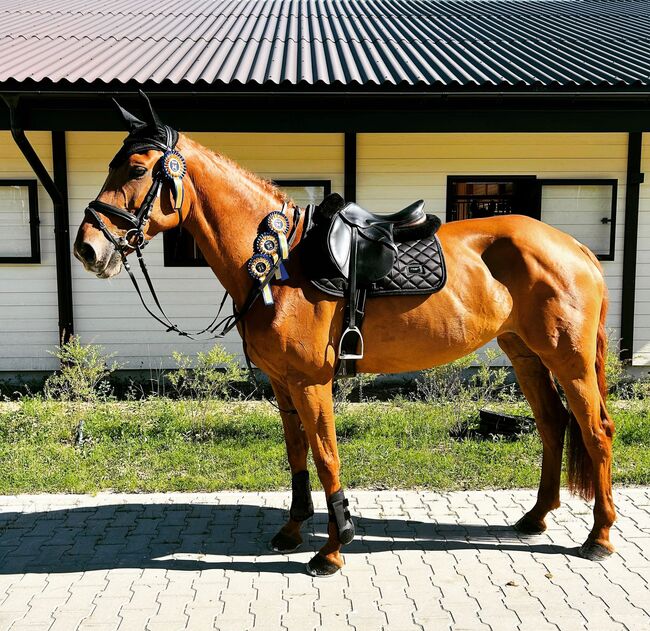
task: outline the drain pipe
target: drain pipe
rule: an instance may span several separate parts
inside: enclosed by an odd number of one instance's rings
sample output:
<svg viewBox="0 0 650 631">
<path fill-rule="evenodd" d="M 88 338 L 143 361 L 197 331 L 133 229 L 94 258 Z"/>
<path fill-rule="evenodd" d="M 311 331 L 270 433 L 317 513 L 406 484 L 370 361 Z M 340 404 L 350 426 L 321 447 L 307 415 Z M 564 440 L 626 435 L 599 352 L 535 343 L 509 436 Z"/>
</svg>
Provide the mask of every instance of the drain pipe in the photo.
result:
<svg viewBox="0 0 650 631">
<path fill-rule="evenodd" d="M 58 309 L 59 343 L 66 343 L 74 333 L 72 285 L 67 187 L 67 165 L 64 132 L 52 132 L 53 162 L 54 180 L 50 175 L 27 138 L 24 130 L 20 124 L 18 108 L 19 95 L 0 95 L 7 105 L 10 113 L 10 126 L 12 137 L 42 185 L 52 200 L 54 212 L 54 227 Z"/>
</svg>

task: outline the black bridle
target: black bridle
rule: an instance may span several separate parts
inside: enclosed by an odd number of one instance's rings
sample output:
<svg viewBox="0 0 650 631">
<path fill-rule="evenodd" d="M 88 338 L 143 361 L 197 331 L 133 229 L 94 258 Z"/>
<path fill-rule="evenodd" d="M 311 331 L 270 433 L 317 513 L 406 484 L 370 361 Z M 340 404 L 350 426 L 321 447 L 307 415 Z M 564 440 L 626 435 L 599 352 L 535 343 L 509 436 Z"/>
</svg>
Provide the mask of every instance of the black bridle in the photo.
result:
<svg viewBox="0 0 650 631">
<path fill-rule="evenodd" d="M 171 128 L 164 126 L 167 139 L 166 145 L 150 139 L 150 147 L 162 151 L 163 155 L 152 169 L 153 181 L 140 206 L 134 214 L 126 210 L 94 199 L 84 211 L 93 218 L 104 235 L 113 245 L 120 257 L 145 310 L 169 332 L 173 331 L 182 336 L 192 339 L 210 333 L 209 339 L 222 338 L 241 321 L 274 277 L 274 273 L 281 266 L 281 258 L 277 259 L 263 282 L 253 285 L 241 309 L 237 310 L 233 302 L 233 314 L 218 320 L 228 296 L 225 292 L 216 315 L 206 328 L 192 333 L 184 331 L 171 321 L 163 309 L 153 286 L 142 252 L 148 242 L 145 236 L 145 230 L 150 218 L 156 198 L 160 195 L 166 176 L 164 166 L 165 159 L 173 152 L 182 160 L 181 156 L 176 151 Z M 154 313 L 146 303 L 137 280 L 127 259 L 127 255 L 134 250 L 136 254 L 138 262 L 159 314 Z M 127 222 L 131 226 L 122 237 L 117 236 L 110 231 L 100 215 L 110 216 Z M 287 240 L 290 247 L 294 242 L 301 213 L 299 206 L 294 206 L 291 229 Z M 179 220 L 179 228 L 182 227 L 183 218 L 180 203 L 176 204 Z M 222 330 L 217 333 L 218 329 L 223 326 Z"/>
<path fill-rule="evenodd" d="M 153 140 L 150 141 L 152 147 L 163 152 L 163 156 L 157 161 L 152 170 L 152 183 L 140 207 L 135 213 L 98 200 L 93 200 L 84 211 L 94 218 L 104 235 L 114 246 L 116 250 L 122 255 L 123 261 L 126 253 L 137 248 L 141 250 L 145 247 L 147 243 L 144 232 L 152 211 L 155 200 L 160 194 L 165 177 L 162 164 L 165 155 L 175 150 L 175 144 L 172 139 L 171 128 L 165 126 L 165 130 L 167 141 L 164 145 Z M 116 237 L 108 228 L 98 213 L 119 218 L 133 226 L 121 237 Z M 182 216 L 179 208 L 179 227 L 182 222 Z M 135 245 L 131 245 L 134 238 Z M 125 261 L 125 267 L 129 268 Z"/>
</svg>

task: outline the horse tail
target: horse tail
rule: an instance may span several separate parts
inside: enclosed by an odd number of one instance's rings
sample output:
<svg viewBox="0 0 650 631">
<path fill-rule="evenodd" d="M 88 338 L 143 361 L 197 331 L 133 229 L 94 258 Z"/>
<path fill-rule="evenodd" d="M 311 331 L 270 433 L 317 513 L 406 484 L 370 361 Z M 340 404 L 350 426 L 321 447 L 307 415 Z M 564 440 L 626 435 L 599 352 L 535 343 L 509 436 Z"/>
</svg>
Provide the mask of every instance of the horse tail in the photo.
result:
<svg viewBox="0 0 650 631">
<path fill-rule="evenodd" d="M 594 473 L 592 461 L 585 446 L 580 427 L 573 413 L 570 414 L 567 436 L 568 440 L 567 451 L 567 470 L 568 486 L 571 492 L 579 495 L 588 501 L 594 498 Z M 600 411 L 602 427 L 609 437 L 613 437 L 614 426 L 606 408 L 606 402 L 608 391 L 605 368 L 608 348 L 608 338 L 605 324 L 608 306 L 607 289 L 603 281 L 604 290 L 600 310 L 600 315 L 596 340 L 596 346 L 595 369 L 600 397 Z M 583 250 L 597 267 L 602 275 L 602 269 L 597 259 L 587 248 L 583 246 Z"/>
</svg>

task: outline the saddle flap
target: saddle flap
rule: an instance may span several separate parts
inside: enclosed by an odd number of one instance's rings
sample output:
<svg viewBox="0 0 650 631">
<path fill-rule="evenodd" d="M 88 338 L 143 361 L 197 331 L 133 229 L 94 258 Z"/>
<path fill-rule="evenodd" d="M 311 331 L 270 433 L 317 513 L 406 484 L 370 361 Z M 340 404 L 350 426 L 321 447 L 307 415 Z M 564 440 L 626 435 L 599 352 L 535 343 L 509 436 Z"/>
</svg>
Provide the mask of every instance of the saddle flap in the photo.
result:
<svg viewBox="0 0 650 631">
<path fill-rule="evenodd" d="M 332 222 L 327 237 L 327 245 L 330 258 L 344 278 L 349 279 L 350 275 L 350 255 L 352 243 L 352 229 L 357 230 L 358 237 L 357 242 L 356 271 L 357 282 L 362 286 L 374 282 L 387 275 L 391 269 L 395 261 L 397 249 L 392 239 L 392 224 L 383 225 L 359 226 L 355 223 L 356 216 L 351 221 L 347 215 L 338 213 Z"/>
</svg>

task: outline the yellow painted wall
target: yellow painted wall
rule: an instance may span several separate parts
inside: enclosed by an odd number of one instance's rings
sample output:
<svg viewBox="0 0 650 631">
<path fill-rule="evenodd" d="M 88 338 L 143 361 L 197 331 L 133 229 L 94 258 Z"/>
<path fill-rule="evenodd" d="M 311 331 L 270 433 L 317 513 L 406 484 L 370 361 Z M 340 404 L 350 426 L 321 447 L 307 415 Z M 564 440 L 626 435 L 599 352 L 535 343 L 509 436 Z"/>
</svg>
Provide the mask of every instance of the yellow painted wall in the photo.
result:
<svg viewBox="0 0 650 631">
<path fill-rule="evenodd" d="M 627 162 L 627 133 L 592 134 L 588 133 L 560 134 L 551 133 L 529 134 L 520 133 L 506 134 L 487 133 L 479 134 L 382 134 L 358 134 L 358 203 L 376 211 L 387 212 L 396 210 L 421 197 L 426 200 L 428 212 L 438 214 L 444 222 L 446 211 L 447 175 L 534 175 L 540 178 L 593 178 L 618 180 L 617 209 L 617 232 L 615 262 L 602 262 L 611 296 L 608 323 L 614 337 L 618 337 L 620 329 L 620 302 L 621 298 L 626 166 Z M 650 332 L 650 316 L 646 325 Z M 646 238 L 650 239 L 650 225 Z"/>
</svg>

